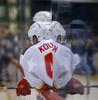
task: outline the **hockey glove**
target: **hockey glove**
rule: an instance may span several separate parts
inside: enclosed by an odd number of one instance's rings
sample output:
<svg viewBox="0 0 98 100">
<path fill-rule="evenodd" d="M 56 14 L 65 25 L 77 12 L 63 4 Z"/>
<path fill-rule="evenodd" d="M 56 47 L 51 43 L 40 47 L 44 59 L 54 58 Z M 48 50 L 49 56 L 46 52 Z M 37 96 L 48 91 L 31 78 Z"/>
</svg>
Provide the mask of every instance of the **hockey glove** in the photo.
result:
<svg viewBox="0 0 98 100">
<path fill-rule="evenodd" d="M 30 91 L 31 86 L 29 84 L 26 79 L 23 79 L 18 83 L 16 91 L 17 96 L 23 95 L 24 96 L 32 94 L 31 93 L 31 89 Z"/>
<path fill-rule="evenodd" d="M 83 95 L 84 93 L 84 87 L 79 80 L 75 79 L 76 78 L 71 78 L 71 79 L 67 84 L 65 87 L 66 87 L 65 91 L 66 89 L 65 93 L 68 94 L 74 95 L 75 94 L 79 94 Z"/>
</svg>

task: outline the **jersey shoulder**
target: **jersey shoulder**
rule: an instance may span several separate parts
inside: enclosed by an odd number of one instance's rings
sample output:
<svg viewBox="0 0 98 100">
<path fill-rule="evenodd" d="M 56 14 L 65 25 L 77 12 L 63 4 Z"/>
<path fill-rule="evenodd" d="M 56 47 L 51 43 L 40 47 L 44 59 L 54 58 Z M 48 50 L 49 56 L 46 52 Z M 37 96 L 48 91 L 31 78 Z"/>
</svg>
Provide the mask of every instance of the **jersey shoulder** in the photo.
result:
<svg viewBox="0 0 98 100">
<path fill-rule="evenodd" d="M 22 53 L 22 55 L 25 55 L 26 53 L 27 51 L 27 53 L 33 49 L 34 51 L 34 47 L 36 47 L 39 42 L 38 43 L 32 44 L 25 49 Z"/>
<path fill-rule="evenodd" d="M 25 49 L 22 53 L 23 56 L 29 48 L 33 46 L 34 45 L 31 45 Z"/>
</svg>

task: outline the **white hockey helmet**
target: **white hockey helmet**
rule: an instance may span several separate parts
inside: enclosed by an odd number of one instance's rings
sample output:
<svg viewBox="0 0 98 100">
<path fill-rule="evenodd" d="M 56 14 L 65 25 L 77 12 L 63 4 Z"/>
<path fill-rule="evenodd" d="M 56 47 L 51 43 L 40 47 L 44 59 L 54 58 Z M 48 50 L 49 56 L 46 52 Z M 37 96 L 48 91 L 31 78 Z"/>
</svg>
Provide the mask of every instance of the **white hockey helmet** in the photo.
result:
<svg viewBox="0 0 98 100">
<path fill-rule="evenodd" d="M 51 28 L 52 26 L 53 39 L 53 40 L 57 41 L 57 37 L 60 36 L 61 36 L 61 42 L 60 43 L 66 42 L 65 37 L 66 39 L 66 32 L 63 27 L 60 23 L 56 21 L 52 21 Z"/>
<path fill-rule="evenodd" d="M 28 34 L 29 42 L 33 44 L 33 37 L 35 34 L 36 38 L 37 36 L 38 42 L 42 40 L 54 39 L 52 40 L 57 41 L 58 36 L 60 35 L 61 36 L 61 40 L 60 43 L 62 43 L 66 41 L 64 40 L 66 35 L 66 32 L 60 23 L 56 21 L 49 22 L 45 22 L 37 21 L 39 22 L 35 22 L 33 25 L 32 24 L 28 32 Z"/>
<path fill-rule="evenodd" d="M 48 11 L 40 11 L 38 12 L 34 15 L 33 20 L 34 22 L 39 21 L 47 21 L 51 22 L 52 20 L 52 14 Z"/>
<path fill-rule="evenodd" d="M 33 37 L 35 34 L 36 38 L 37 36 L 38 42 L 42 40 L 52 39 L 52 35 L 51 24 L 50 22 L 43 22 L 39 21 L 37 22 L 36 22 L 32 25 L 31 26 L 27 34 L 28 34 L 29 42 L 33 44 Z"/>
</svg>

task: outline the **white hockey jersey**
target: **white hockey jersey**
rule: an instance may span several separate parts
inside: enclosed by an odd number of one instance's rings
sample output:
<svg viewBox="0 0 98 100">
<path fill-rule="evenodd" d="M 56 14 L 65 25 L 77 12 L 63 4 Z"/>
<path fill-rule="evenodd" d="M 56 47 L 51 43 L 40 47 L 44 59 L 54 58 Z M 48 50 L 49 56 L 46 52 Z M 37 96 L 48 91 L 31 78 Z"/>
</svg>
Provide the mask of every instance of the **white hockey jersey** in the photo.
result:
<svg viewBox="0 0 98 100">
<path fill-rule="evenodd" d="M 56 42 L 51 39 L 47 40 L 43 40 L 36 44 L 30 47 L 21 55 L 20 59 L 20 63 L 24 70 L 26 80 L 27 79 L 31 86 L 38 88 L 40 87 L 43 81 L 47 84 L 51 86 L 52 88 L 54 81 L 59 88 L 66 85 L 71 78 L 72 76 L 73 70 L 74 70 L 76 65 L 80 62 L 79 56 L 77 54 L 73 54 L 70 49 L 65 46 L 62 45 Z"/>
</svg>

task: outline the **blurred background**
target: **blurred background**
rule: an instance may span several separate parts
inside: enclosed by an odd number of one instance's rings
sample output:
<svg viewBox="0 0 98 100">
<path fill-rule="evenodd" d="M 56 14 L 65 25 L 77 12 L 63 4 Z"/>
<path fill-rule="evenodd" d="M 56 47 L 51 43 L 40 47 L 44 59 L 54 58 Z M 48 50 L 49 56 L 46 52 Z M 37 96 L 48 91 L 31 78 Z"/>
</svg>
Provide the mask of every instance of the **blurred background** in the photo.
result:
<svg viewBox="0 0 98 100">
<path fill-rule="evenodd" d="M 74 77 L 80 80 L 86 87 L 91 87 L 89 88 L 85 88 L 86 90 L 85 97 L 84 95 L 83 100 L 93 100 L 91 99 L 96 100 L 98 92 L 97 88 L 98 86 L 98 0 L 0 0 L 0 86 L 2 87 L 6 86 L 11 87 L 15 87 L 17 86 L 17 82 L 23 77 L 23 72 L 20 66 L 19 65 L 19 59 L 20 55 L 25 48 L 28 47 L 27 40 L 27 32 L 29 28 L 32 23 L 32 19 L 35 14 L 39 11 L 47 11 L 52 12 L 53 16 L 52 20 L 59 21 L 63 26 L 66 31 L 66 37 L 67 43 L 63 43 L 63 45 L 67 45 L 74 53 L 78 53 L 80 55 L 81 59 L 81 63 L 77 66 L 75 71 L 74 72 L 73 77 Z M 75 96 L 67 96 L 63 94 L 60 94 L 67 100 L 77 100 Z M 86 95 L 87 95 L 90 94 L 91 97 L 87 98 Z M 11 100 L 13 100 L 11 96 L 10 95 Z M 80 100 L 82 99 L 79 96 Z M 89 93 L 91 91 L 92 94 Z M 95 99 L 93 98 L 96 97 Z"/>
</svg>

